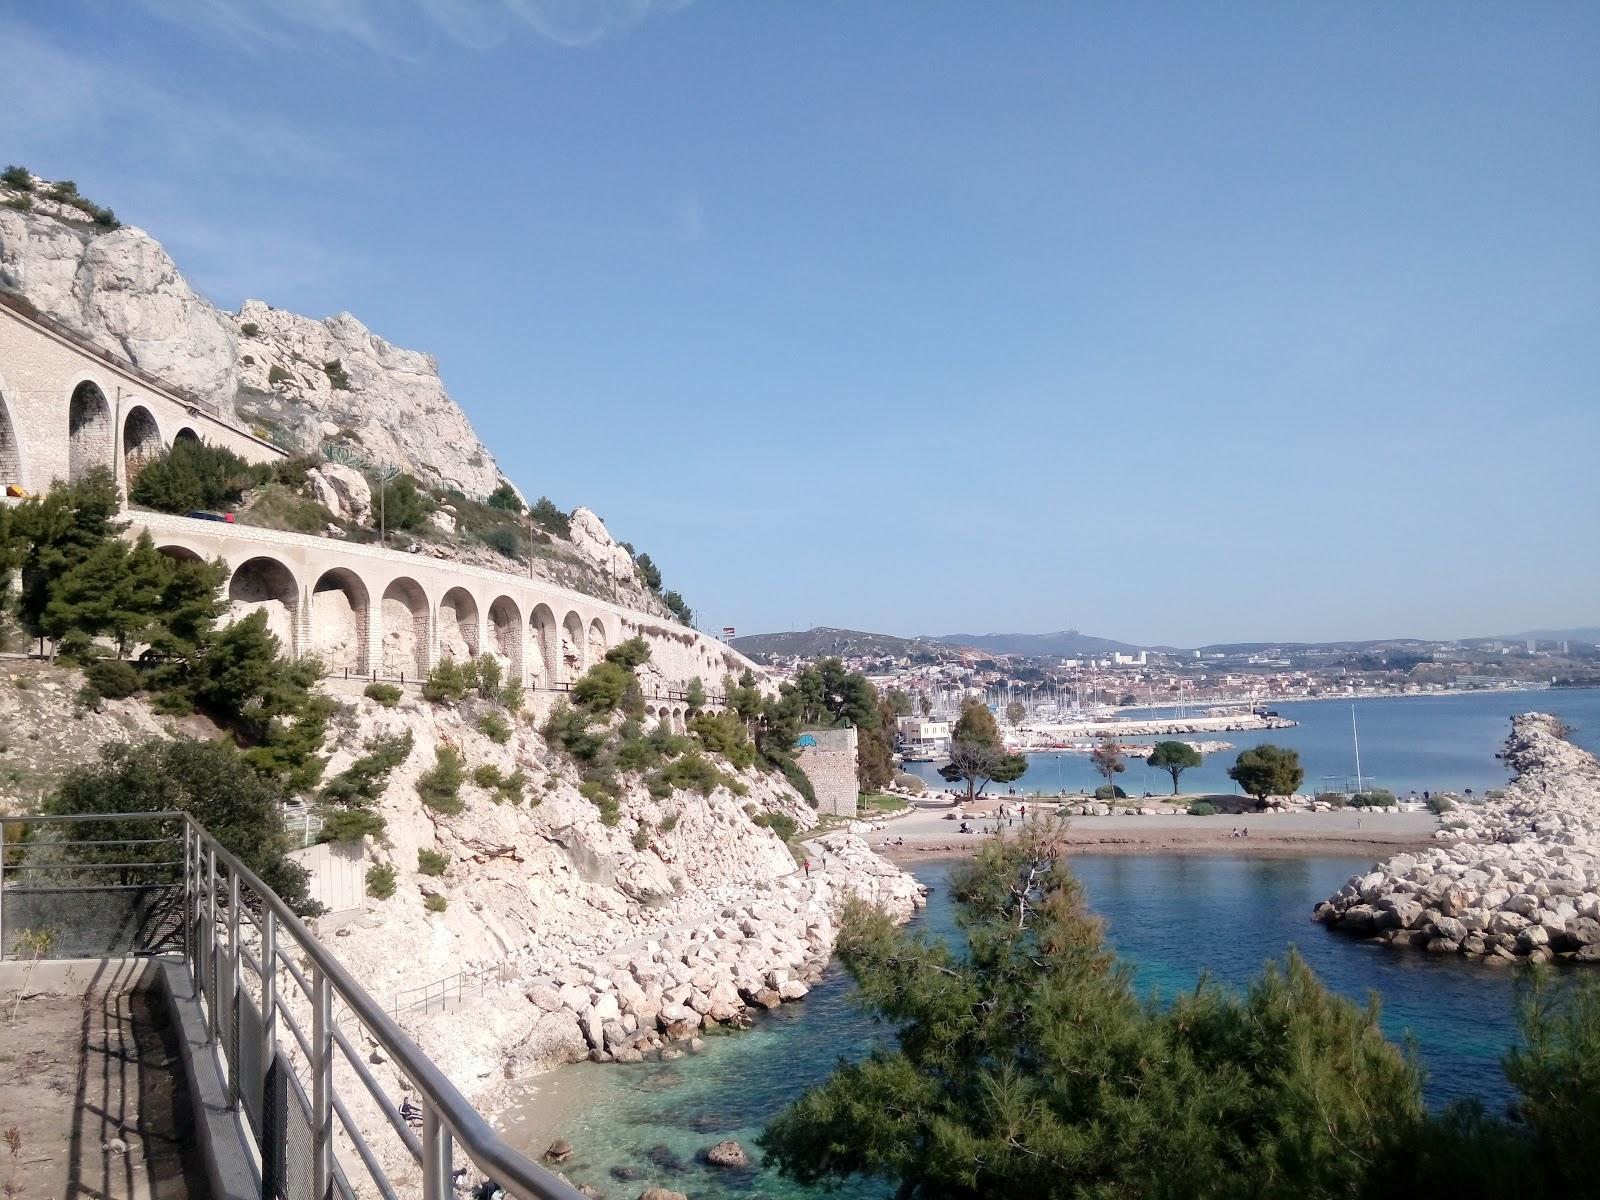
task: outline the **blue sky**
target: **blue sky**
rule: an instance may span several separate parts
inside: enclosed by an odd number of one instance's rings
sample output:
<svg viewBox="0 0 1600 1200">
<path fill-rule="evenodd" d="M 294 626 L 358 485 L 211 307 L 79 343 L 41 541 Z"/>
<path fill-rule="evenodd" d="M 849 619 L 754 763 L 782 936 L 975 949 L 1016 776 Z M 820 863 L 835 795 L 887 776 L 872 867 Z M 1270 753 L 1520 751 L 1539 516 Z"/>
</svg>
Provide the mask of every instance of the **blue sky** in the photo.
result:
<svg viewBox="0 0 1600 1200">
<path fill-rule="evenodd" d="M 758 630 L 832 624 L 900 632 L 1081 630 L 1153 642 L 1474 634 L 1597 623 L 1600 564 L 1600 6 L 1584 4 L 653 3 L 649 0 L 105 0 L 0 4 L 7 101 L 0 108 L 0 158 L 63 177 L 161 238 L 199 287 L 230 308 L 249 295 L 316 316 L 349 309 L 389 340 L 437 354 L 446 383 L 523 489 L 598 510 L 619 536 L 650 552 L 708 625 Z"/>
</svg>

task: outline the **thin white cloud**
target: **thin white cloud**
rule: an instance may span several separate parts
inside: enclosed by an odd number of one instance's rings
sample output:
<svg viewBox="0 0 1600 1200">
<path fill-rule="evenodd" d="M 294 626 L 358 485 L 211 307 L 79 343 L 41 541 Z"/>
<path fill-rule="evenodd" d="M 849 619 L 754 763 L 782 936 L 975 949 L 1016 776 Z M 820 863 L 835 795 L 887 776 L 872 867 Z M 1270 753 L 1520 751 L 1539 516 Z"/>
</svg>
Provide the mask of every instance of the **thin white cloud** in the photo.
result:
<svg viewBox="0 0 1600 1200">
<path fill-rule="evenodd" d="M 202 27 L 246 50 L 293 48 L 307 50 L 307 38 L 345 45 L 353 44 L 375 54 L 410 60 L 421 56 L 439 37 L 468 49 L 483 50 L 499 45 L 521 29 L 564 47 L 588 47 L 631 30 L 655 15 L 679 11 L 693 0 L 277 0 L 267 5 L 258 0 L 143 0 L 145 7 L 159 17 L 189 29 Z"/>
</svg>

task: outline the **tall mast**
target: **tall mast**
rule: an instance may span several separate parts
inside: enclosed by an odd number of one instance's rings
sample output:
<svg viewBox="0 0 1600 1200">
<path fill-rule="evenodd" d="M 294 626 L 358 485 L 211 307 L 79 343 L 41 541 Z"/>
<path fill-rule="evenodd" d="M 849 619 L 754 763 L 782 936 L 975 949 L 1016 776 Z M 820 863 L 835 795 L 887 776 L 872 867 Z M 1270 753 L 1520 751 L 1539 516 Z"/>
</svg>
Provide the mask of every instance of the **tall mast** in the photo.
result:
<svg viewBox="0 0 1600 1200">
<path fill-rule="evenodd" d="M 1362 773 L 1359 746 L 1359 740 L 1356 719 L 1355 707 L 1353 702 L 1350 707 L 1352 724 L 1352 732 L 1355 755 L 1355 760 L 1357 779 L 1357 792 L 1363 791 Z"/>
</svg>

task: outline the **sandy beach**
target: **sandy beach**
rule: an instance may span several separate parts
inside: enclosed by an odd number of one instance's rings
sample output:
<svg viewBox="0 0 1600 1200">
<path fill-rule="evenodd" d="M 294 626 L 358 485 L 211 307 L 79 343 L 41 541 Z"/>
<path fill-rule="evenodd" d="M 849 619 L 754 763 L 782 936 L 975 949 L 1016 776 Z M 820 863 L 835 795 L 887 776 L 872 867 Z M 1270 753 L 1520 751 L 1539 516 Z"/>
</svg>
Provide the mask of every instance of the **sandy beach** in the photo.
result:
<svg viewBox="0 0 1600 1200">
<path fill-rule="evenodd" d="M 1075 852 L 1104 854 L 1181 853 L 1274 856 L 1333 854 L 1369 855 L 1378 860 L 1407 849 L 1431 844 L 1440 819 L 1428 812 L 1407 813 L 1343 810 L 1330 812 L 1220 813 L 1213 816 L 1155 815 L 1073 816 L 1065 819 L 1067 844 Z M 1017 827 L 997 817 L 1000 800 L 981 801 L 967 816 L 972 833 L 958 833 L 959 821 L 946 819 L 947 809 L 920 809 L 890 822 L 867 838 L 875 850 L 906 868 L 931 859 L 970 856 L 994 830 Z M 1051 814 L 1054 806 L 1029 803 L 1028 813 Z M 1008 812 L 1022 798 L 1007 797 Z M 1234 836 L 1234 830 L 1248 830 L 1247 836 Z"/>
</svg>

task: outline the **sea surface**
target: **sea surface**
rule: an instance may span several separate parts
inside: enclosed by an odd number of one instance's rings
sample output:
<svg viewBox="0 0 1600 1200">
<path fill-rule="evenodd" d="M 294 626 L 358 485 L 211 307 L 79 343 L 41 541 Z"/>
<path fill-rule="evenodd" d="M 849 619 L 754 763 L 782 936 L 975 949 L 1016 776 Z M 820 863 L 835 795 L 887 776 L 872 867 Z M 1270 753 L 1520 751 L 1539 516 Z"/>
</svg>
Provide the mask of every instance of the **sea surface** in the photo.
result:
<svg viewBox="0 0 1600 1200">
<path fill-rule="evenodd" d="M 1359 738 L 1362 784 L 1388 788 L 1403 796 L 1410 791 L 1480 791 L 1504 786 L 1510 772 L 1495 757 L 1510 729 L 1509 717 L 1527 711 L 1549 711 L 1561 717 L 1574 729 L 1573 740 L 1586 749 L 1600 753 L 1600 689 L 1546 689 L 1276 703 L 1273 710 L 1299 723 L 1291 729 L 1183 735 L 1184 740 L 1228 741 L 1235 748 L 1207 755 L 1203 764 L 1180 777 L 1184 792 L 1234 793 L 1238 788 L 1225 774 L 1242 749 L 1267 742 L 1298 750 L 1305 773 L 1303 791 L 1352 790 L 1356 779 L 1355 743 L 1352 734 L 1352 704 Z M 1093 772 L 1086 753 L 1048 752 L 1029 755 L 1029 770 L 1013 786 L 1023 792 L 1091 791 L 1105 781 Z M 1131 758 L 1118 783 L 1131 795 L 1171 793 L 1170 775 Z M 905 766 L 940 790 L 949 786 L 938 777 L 935 763 L 915 763 Z M 1152 743 L 1160 738 L 1134 738 L 1129 742 Z"/>
<path fill-rule="evenodd" d="M 1202 973 L 1228 987 L 1242 988 L 1264 963 L 1296 946 L 1332 989 L 1362 1003 L 1374 991 L 1381 1000 L 1383 1029 L 1396 1042 L 1410 1039 L 1426 1074 L 1425 1095 L 1434 1106 L 1475 1094 L 1497 1111 L 1511 1095 L 1498 1064 L 1515 1037 L 1513 976 L 1479 964 L 1349 941 L 1309 921 L 1311 909 L 1353 874 L 1370 869 L 1368 857 L 1328 856 L 1293 859 L 1163 855 L 1074 857 L 1092 907 L 1106 919 L 1111 943 L 1135 966 L 1137 986 L 1159 998 L 1193 986 Z M 528 1099 L 502 1123 L 513 1141 L 536 1156 L 558 1135 L 570 1139 L 576 1152 L 564 1169 L 574 1181 L 633 1196 L 650 1182 L 703 1198 L 743 1197 L 798 1198 L 824 1195 L 757 1168 L 731 1173 L 702 1166 L 696 1156 L 723 1138 L 736 1138 L 758 1159 L 754 1141 L 762 1126 L 807 1089 L 822 1082 L 840 1059 L 856 1059 L 892 1036 L 853 1003 L 854 985 L 834 966 L 806 999 L 765 1016 L 748 1032 L 710 1036 L 705 1051 L 670 1064 L 576 1065 L 537 1078 Z M 931 864 L 916 873 L 935 890 L 916 926 L 939 938 L 954 934 L 947 864 Z M 888 1195 L 883 1189 L 854 1184 L 832 1195 L 864 1198 Z"/>
</svg>

